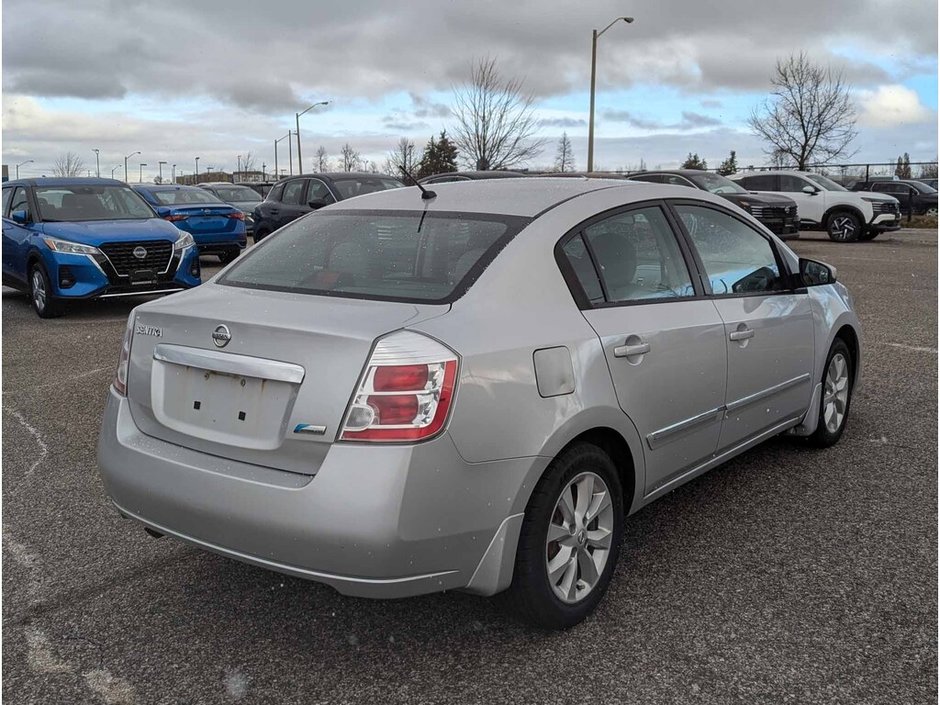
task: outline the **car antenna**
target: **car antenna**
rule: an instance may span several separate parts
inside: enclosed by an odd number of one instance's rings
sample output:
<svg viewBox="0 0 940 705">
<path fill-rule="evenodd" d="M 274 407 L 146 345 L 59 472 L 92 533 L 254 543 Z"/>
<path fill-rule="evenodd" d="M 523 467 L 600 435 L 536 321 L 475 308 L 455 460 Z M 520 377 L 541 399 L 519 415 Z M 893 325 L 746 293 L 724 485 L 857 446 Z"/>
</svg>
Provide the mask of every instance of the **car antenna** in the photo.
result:
<svg viewBox="0 0 940 705">
<path fill-rule="evenodd" d="M 425 189 L 403 166 L 399 166 L 400 171 L 406 175 L 413 183 L 416 186 L 421 190 L 421 198 L 424 200 L 428 200 L 436 198 L 437 194 L 433 191 Z"/>
</svg>

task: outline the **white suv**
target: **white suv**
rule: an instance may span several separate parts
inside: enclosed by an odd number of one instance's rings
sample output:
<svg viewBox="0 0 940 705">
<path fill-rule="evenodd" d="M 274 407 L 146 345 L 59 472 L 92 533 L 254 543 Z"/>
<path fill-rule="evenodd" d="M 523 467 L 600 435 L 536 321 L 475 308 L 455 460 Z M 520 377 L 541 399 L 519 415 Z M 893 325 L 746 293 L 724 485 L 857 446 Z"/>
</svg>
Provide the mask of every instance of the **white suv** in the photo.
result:
<svg viewBox="0 0 940 705">
<path fill-rule="evenodd" d="M 824 176 L 804 171 L 781 170 L 737 174 L 729 177 L 748 190 L 761 193 L 778 193 L 790 197 L 797 203 L 801 229 L 825 229 L 832 240 L 844 242 L 874 239 L 881 232 L 898 229 L 900 225 L 900 210 L 898 201 L 891 196 L 868 192 L 852 192 Z"/>
</svg>

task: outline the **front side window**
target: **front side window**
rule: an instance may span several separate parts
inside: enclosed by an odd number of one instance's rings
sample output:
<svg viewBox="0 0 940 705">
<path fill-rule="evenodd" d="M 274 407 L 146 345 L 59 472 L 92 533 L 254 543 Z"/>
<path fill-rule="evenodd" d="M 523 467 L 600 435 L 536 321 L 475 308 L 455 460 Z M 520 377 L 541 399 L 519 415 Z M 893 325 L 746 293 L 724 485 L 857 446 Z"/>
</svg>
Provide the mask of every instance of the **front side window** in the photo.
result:
<svg viewBox="0 0 940 705">
<path fill-rule="evenodd" d="M 13 190 L 12 188 L 2 188 L 2 211 L 0 211 L 4 217 L 8 216 L 9 212 L 8 208 L 11 198 Z"/>
<path fill-rule="evenodd" d="M 723 212 L 700 206 L 680 204 L 675 207 L 700 257 L 714 295 L 735 295 L 772 292 L 784 288 L 780 269 L 771 244 L 766 238 L 746 224 Z"/>
<path fill-rule="evenodd" d="M 335 202 L 335 199 L 325 183 L 317 179 L 312 179 L 308 181 L 307 195 L 306 197 L 308 202 L 313 201 L 322 201 L 328 204 Z"/>
<path fill-rule="evenodd" d="M 465 287 L 464 281 L 471 273 L 481 271 L 500 247 L 528 223 L 528 219 L 509 216 L 399 211 L 324 211 L 293 222 L 279 231 L 278 235 L 240 258 L 218 282 L 224 285 L 311 294 L 412 302 L 444 303 L 454 299 Z"/>
<path fill-rule="evenodd" d="M 671 174 L 663 176 L 663 182 L 669 185 L 675 185 L 695 188 L 692 182 L 684 177 L 678 175 Z"/>
<path fill-rule="evenodd" d="M 779 176 L 780 184 L 780 191 L 791 193 L 801 193 L 806 186 L 816 186 L 800 177 L 787 174 L 782 174 Z"/>
<path fill-rule="evenodd" d="M 399 181 L 390 177 L 374 176 L 361 176 L 363 177 L 343 178 L 338 178 L 334 179 L 335 186 L 340 193 L 342 199 L 347 199 L 359 195 L 402 187 L 404 185 Z"/>
<path fill-rule="evenodd" d="M 25 188 L 21 186 L 15 188 L 14 192 L 11 198 L 10 209 L 11 214 L 16 211 L 26 211 L 28 221 L 30 218 L 30 210 L 27 196 Z"/>
<path fill-rule="evenodd" d="M 267 197 L 268 200 L 277 201 L 281 201 L 284 185 L 282 182 L 273 186 L 270 190 Z"/>
<path fill-rule="evenodd" d="M 104 185 L 98 186 L 75 185 L 71 186 L 36 187 L 35 193 L 41 218 L 45 222 L 139 219 L 154 218 L 154 213 L 141 196 L 129 187 Z"/>
<path fill-rule="evenodd" d="M 805 176 L 822 189 L 828 191 L 847 191 L 848 189 L 826 177 L 818 174 L 812 174 L 810 173 Z"/>
<path fill-rule="evenodd" d="M 583 234 L 594 256 L 609 302 L 629 302 L 652 299 L 687 297 L 694 295 L 691 279 L 674 234 L 661 209 L 657 207 L 647 207 L 619 214 L 596 223 L 584 229 Z"/>
</svg>

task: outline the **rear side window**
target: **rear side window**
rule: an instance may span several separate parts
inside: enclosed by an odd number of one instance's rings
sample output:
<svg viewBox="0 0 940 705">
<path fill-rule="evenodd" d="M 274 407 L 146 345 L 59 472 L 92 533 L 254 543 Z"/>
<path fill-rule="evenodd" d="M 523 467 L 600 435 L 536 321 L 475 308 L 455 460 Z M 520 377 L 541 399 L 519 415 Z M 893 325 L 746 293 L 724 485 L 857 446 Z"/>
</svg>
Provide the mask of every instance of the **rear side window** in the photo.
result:
<svg viewBox="0 0 940 705">
<path fill-rule="evenodd" d="M 741 221 L 725 213 L 709 208 L 678 203 L 675 207 L 700 257 L 714 295 L 732 295 L 764 293 L 783 289 L 780 269 L 772 246 L 766 238 Z"/>
<path fill-rule="evenodd" d="M 564 254 L 588 299 L 593 304 L 602 303 L 605 299 L 597 272 L 582 236 L 579 234 L 567 242 L 563 248 Z"/>
<path fill-rule="evenodd" d="M 500 249 L 530 221 L 526 218 L 491 215 L 397 211 L 327 211 L 295 221 L 237 261 L 218 282 L 224 285 L 312 294 L 410 302 L 447 303 L 461 295 Z"/>
<path fill-rule="evenodd" d="M 600 221 L 584 229 L 583 235 L 590 248 L 599 269 L 608 302 L 632 302 L 653 299 L 688 297 L 694 295 L 693 285 L 673 231 L 660 208 L 648 207 L 625 212 Z"/>
<path fill-rule="evenodd" d="M 303 196 L 305 184 L 305 180 L 298 179 L 293 181 L 289 181 L 284 187 L 283 195 L 281 200 L 284 204 L 291 205 L 299 205 L 303 203 Z"/>
<path fill-rule="evenodd" d="M 5 218 L 9 214 L 8 207 L 11 199 L 13 188 L 2 188 L 2 211 L 0 211 Z"/>
<path fill-rule="evenodd" d="M 741 178 L 739 181 L 746 189 L 753 191 L 778 191 L 777 181 L 777 177 L 773 175 L 754 175 Z"/>
</svg>

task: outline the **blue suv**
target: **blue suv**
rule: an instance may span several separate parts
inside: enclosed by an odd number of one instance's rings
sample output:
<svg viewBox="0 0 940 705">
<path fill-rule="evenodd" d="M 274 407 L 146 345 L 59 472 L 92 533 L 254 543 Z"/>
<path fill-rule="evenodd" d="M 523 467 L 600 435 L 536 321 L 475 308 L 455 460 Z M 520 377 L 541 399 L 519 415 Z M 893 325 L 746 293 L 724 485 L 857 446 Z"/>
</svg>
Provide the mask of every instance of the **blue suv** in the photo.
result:
<svg viewBox="0 0 940 705">
<path fill-rule="evenodd" d="M 159 217 L 143 198 L 124 183 L 116 180 L 95 178 L 42 178 L 11 181 L 2 185 L 2 284 L 30 293 L 33 308 L 40 317 L 50 318 L 62 315 L 66 301 L 109 297 L 165 294 L 197 286 L 201 283 L 197 249 L 192 236 Z"/>
</svg>

